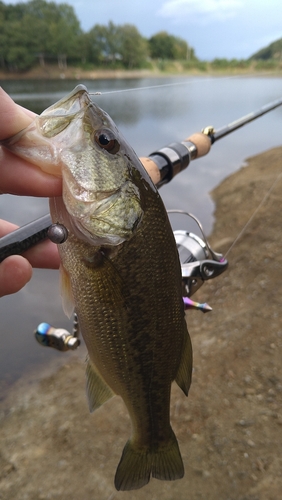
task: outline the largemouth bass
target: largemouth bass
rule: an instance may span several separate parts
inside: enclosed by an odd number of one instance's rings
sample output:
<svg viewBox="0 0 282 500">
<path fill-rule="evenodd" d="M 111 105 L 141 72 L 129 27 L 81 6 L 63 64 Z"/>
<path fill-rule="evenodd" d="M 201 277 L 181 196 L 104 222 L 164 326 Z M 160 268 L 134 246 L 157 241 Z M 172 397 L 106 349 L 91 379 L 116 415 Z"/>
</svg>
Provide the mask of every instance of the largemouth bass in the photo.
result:
<svg viewBox="0 0 282 500">
<path fill-rule="evenodd" d="M 131 436 L 125 446 L 115 475 L 115 485 L 118 490 L 128 490 L 140 488 L 149 482 L 151 476 L 163 480 L 174 480 L 183 477 L 184 468 L 176 438 L 170 424 L 170 397 L 172 381 L 176 381 L 187 396 L 190 387 L 192 366 L 192 348 L 186 324 L 181 289 L 181 274 L 177 248 L 164 205 L 155 186 L 130 145 L 126 142 L 109 116 L 92 102 L 86 88 L 80 84 L 67 96 L 43 112 L 31 125 L 4 144 L 14 153 L 34 163 L 47 172 L 63 176 L 63 197 L 50 199 L 50 209 L 53 221 L 61 223 L 67 228 L 69 235 L 65 243 L 59 245 L 62 278 L 61 283 L 64 309 L 69 316 L 75 306 L 80 328 L 89 354 L 86 370 L 89 407 L 92 412 L 114 395 L 121 396 L 130 415 L 132 427 Z"/>
</svg>

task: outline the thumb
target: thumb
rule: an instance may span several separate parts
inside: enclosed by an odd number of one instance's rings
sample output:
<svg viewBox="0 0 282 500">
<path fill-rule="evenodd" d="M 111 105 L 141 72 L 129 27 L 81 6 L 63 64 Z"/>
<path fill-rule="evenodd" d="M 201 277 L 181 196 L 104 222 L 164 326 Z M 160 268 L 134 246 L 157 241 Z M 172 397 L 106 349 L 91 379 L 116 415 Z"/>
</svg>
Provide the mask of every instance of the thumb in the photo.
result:
<svg viewBox="0 0 282 500">
<path fill-rule="evenodd" d="M 35 115 L 30 111 L 16 104 L 6 92 L 0 87 L 1 118 L 0 123 L 0 140 L 6 139 L 14 135 L 29 125 Z"/>
<path fill-rule="evenodd" d="M 18 255 L 14 255 L 7 258 L 0 264 L 0 297 L 18 292 L 31 279 L 32 273 L 32 268 L 29 262 L 23 257 Z"/>
</svg>

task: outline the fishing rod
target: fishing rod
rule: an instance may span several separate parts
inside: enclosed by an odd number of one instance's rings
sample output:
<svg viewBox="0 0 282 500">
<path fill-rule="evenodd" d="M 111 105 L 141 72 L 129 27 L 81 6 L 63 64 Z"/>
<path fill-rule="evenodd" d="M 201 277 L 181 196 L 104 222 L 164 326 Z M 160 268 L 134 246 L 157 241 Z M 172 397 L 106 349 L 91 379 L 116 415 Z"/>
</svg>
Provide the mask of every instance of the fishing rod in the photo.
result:
<svg viewBox="0 0 282 500">
<path fill-rule="evenodd" d="M 157 151 L 150 154 L 149 157 L 141 158 L 142 163 L 155 181 L 158 188 L 171 181 L 173 177 L 188 167 L 190 161 L 205 155 L 210 151 L 211 147 L 215 142 L 245 125 L 278 107 L 282 104 L 282 98 L 265 105 L 255 112 L 248 114 L 217 130 L 210 126 L 203 129 L 201 133 L 196 133 L 179 143 L 178 142 L 172 143 L 165 147 Z"/>
<path fill-rule="evenodd" d="M 199 133 L 195 133 L 182 142 L 175 142 L 152 153 L 147 157 L 141 157 L 140 159 L 153 181 L 158 188 L 172 180 L 175 176 L 188 167 L 190 161 L 201 157 L 207 154 L 210 150 L 212 145 L 218 140 L 265 114 L 282 105 L 282 98 L 265 105 L 258 110 L 247 115 L 217 130 L 210 126 L 206 127 Z M 0 262 L 11 255 L 20 254 L 47 238 L 57 244 L 63 243 L 67 237 L 66 230 L 63 226 L 53 224 L 49 214 L 35 220 L 0 238 Z"/>
</svg>

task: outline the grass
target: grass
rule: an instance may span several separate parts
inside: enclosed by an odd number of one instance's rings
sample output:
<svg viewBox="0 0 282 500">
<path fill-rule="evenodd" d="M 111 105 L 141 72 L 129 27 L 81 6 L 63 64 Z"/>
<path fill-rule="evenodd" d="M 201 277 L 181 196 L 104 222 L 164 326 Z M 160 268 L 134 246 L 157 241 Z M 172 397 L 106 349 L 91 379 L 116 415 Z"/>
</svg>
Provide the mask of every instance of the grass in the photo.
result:
<svg viewBox="0 0 282 500">
<path fill-rule="evenodd" d="M 43 68 L 38 65 L 25 72 L 12 72 L 4 71 L 0 72 L 0 80 L 9 79 L 66 79 L 97 78 L 126 78 L 158 76 L 166 75 L 209 74 L 215 75 L 230 74 L 259 74 L 263 71 L 272 75 L 274 73 L 278 75 L 282 74 L 282 62 L 273 60 L 234 60 L 220 59 L 216 59 L 211 62 L 194 60 L 175 61 L 167 60 L 161 60 L 149 61 L 145 68 L 139 69 L 125 69 L 121 67 L 97 67 L 90 64 L 78 66 L 69 66 L 63 70 L 56 65 L 47 65 Z"/>
</svg>

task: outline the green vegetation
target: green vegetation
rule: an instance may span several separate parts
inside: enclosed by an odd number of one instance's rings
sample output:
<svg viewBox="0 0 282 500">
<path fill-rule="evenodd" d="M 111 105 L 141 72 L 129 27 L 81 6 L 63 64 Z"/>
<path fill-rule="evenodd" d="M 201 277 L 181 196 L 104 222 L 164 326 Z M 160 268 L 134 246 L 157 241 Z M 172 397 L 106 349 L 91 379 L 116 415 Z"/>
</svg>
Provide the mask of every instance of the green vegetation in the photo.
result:
<svg viewBox="0 0 282 500">
<path fill-rule="evenodd" d="M 94 64 L 97 67 L 102 67 L 104 66 L 113 68 L 122 67 L 127 69 L 144 67 L 149 56 L 147 43 L 146 39 L 142 37 L 135 26 L 127 24 L 121 26 L 117 26 L 110 22 L 108 26 L 96 25 L 87 33 L 83 34 L 84 61 Z"/>
<path fill-rule="evenodd" d="M 227 59 L 216 58 L 212 62 L 200 61 L 196 57 L 194 49 L 184 40 L 162 31 L 147 39 L 142 36 L 133 24 L 115 25 L 112 21 L 106 26 L 95 24 L 88 32 L 84 32 L 81 28 L 73 7 L 65 3 L 57 4 L 53 1 L 39 0 L 32 0 L 15 4 L 5 4 L 0 0 L 0 70 L 7 72 L 22 72 L 38 67 L 44 68 L 56 65 L 63 72 L 67 69 L 68 65 L 85 70 L 102 69 L 152 69 L 163 72 L 178 73 L 188 71 L 205 72 L 209 71 L 240 72 L 255 70 L 282 70 L 282 39 L 278 40 L 255 54 L 247 60 Z"/>
<path fill-rule="evenodd" d="M 269 61 L 278 62 L 276 61 L 282 62 L 282 38 L 272 43 L 266 47 L 262 49 L 257 52 L 252 56 L 251 56 L 250 60 L 261 61 Z"/>
<path fill-rule="evenodd" d="M 186 41 L 178 37 L 171 35 L 164 31 L 162 31 L 153 36 L 148 40 L 149 46 L 150 57 L 153 59 L 172 60 L 196 60 L 194 49 L 189 47 Z"/>
<path fill-rule="evenodd" d="M 221 58 L 215 58 L 211 63 L 211 68 L 217 70 L 235 69 L 238 70 L 247 69 L 251 67 L 251 62 L 247 60 L 241 60 L 233 59 L 229 60 L 224 58 L 220 59 Z"/>
<path fill-rule="evenodd" d="M 250 57 L 252 58 L 246 59 L 239 59 L 241 60 L 233 59 L 228 60 L 224 58 L 215 58 L 209 65 L 210 70 L 219 71 L 230 71 L 228 72 L 237 71 L 235 72 L 246 71 L 278 71 L 282 69 L 282 61 L 278 60 L 270 59 L 269 60 Z"/>
<path fill-rule="evenodd" d="M 0 68 L 10 71 L 25 71 L 39 63 L 43 68 L 46 63 L 57 63 L 62 70 L 69 64 L 89 67 L 91 65 L 97 68 L 120 68 L 129 69 L 150 67 L 151 57 L 160 60 L 195 59 L 194 50 L 188 46 L 186 41 L 162 32 L 147 40 L 140 34 L 135 26 L 128 24 L 118 26 L 111 22 L 106 26 L 96 24 L 87 32 L 83 32 L 73 8 L 67 4 L 58 4 L 44 0 L 32 0 L 26 3 L 6 4 L 0 1 Z"/>
<path fill-rule="evenodd" d="M 34 0 L 27 3 L 20 3 L 12 5 L 6 5 L 0 2 L 0 65 L 4 68 L 11 70 L 25 70 L 31 67 L 39 61 L 41 65 L 44 65 L 47 59 L 50 60 L 57 58 L 59 65 L 65 66 L 67 58 L 74 61 L 79 58 L 79 47 L 77 42 L 82 35 L 79 23 L 74 12 L 73 8 L 66 4 L 62 4 L 58 5 L 53 2 L 49 3 L 43 0 Z"/>
</svg>

